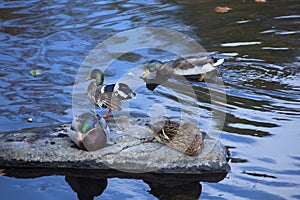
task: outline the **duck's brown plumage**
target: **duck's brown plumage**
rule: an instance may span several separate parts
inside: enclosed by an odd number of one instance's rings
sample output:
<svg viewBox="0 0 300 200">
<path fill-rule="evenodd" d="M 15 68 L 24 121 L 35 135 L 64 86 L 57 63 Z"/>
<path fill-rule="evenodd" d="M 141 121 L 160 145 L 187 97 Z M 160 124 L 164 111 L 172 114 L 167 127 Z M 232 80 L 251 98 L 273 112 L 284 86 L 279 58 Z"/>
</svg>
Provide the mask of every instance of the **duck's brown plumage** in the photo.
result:
<svg viewBox="0 0 300 200">
<path fill-rule="evenodd" d="M 146 66 L 146 72 L 141 77 L 147 81 L 145 78 L 152 72 L 156 72 L 156 76 L 155 79 L 151 79 L 152 82 L 156 82 L 158 84 L 167 80 L 169 76 L 176 75 L 189 76 L 198 75 L 198 81 L 203 81 L 206 73 L 215 69 L 215 67 L 223 63 L 225 59 L 216 59 L 209 56 L 188 56 L 188 57 L 176 59 L 175 61 L 168 63 L 163 62 L 155 60 L 150 61 Z M 155 84 L 153 88 L 154 89 L 155 88 Z"/>
<path fill-rule="evenodd" d="M 87 92 L 89 100 L 102 108 L 107 108 L 109 109 L 107 113 L 103 116 L 105 118 L 109 117 L 112 110 L 121 110 L 120 101 L 125 100 L 131 99 L 131 98 L 135 97 L 135 93 L 131 90 L 127 84 L 123 83 L 110 84 L 108 85 L 103 84 L 104 80 L 103 72 L 102 71 L 98 69 L 94 69 L 91 73 L 89 77 L 85 79 L 88 80 L 95 79 L 89 84 Z"/>
<path fill-rule="evenodd" d="M 194 68 L 196 66 L 201 66 L 211 62 L 211 61 L 210 57 L 203 57 L 189 56 L 185 58 L 180 58 L 175 60 L 172 64 L 171 67 L 173 68 L 177 68 L 185 70 L 190 68 Z"/>
<path fill-rule="evenodd" d="M 199 154 L 204 144 L 203 141 L 202 134 L 199 128 L 194 124 L 190 122 L 183 122 L 171 120 L 163 120 L 156 123 L 151 126 L 154 133 L 154 136 L 157 141 L 170 147 L 185 154 L 192 156 Z"/>
</svg>

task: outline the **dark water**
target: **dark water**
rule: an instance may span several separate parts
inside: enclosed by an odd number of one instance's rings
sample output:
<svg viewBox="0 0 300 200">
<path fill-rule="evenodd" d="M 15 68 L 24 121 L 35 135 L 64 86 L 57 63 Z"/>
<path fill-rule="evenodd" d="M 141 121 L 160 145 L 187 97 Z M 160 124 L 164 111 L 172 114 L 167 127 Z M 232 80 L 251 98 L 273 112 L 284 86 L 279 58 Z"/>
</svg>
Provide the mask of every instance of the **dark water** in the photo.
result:
<svg viewBox="0 0 300 200">
<path fill-rule="evenodd" d="M 198 189 L 190 187 L 190 192 L 197 190 L 196 197 L 206 199 L 300 199 L 300 131 L 300 56 L 299 52 L 300 42 L 300 5 L 298 1 L 272 1 L 265 3 L 255 3 L 251 1 L 228 1 L 224 2 L 214 1 L 133 1 L 102 1 L 94 2 L 68 1 L 0 1 L 1 30 L 0 37 L 0 90 L 1 96 L 0 119 L 1 131 L 25 129 L 72 121 L 72 90 L 76 75 L 82 62 L 92 49 L 101 42 L 119 32 L 134 28 L 153 26 L 168 28 L 179 31 L 196 40 L 209 52 L 214 52 L 217 57 L 225 58 L 226 62 L 220 68 L 227 95 L 226 108 L 220 108 L 220 112 L 227 113 L 220 141 L 230 149 L 232 156 L 230 163 L 232 169 L 225 179 L 217 183 L 200 182 Z M 76 194 L 62 175 L 27 179 L 0 176 L 0 185 L 1 199 L 20 199 L 25 197 L 29 199 L 75 199 Z M 124 198 L 147 199 L 156 199 L 161 195 L 150 192 L 149 184 L 137 179 L 129 179 L 109 178 L 102 194 L 95 194 L 96 199 Z M 108 70 L 108 81 L 116 81 L 133 66 L 139 65 L 154 57 L 165 57 L 160 53 L 148 51 L 125 55 L 114 62 Z M 144 102 L 162 104 L 172 117 L 179 113 L 176 108 L 177 102 L 172 95 L 166 95 L 164 87 L 160 87 L 154 92 L 137 90 Z M 199 102 L 194 103 L 199 106 L 201 119 L 200 127 L 207 131 L 212 115 L 211 107 L 205 83 L 192 82 L 193 89 L 198 96 Z M 228 13 L 214 13 L 215 6 L 226 6 L 234 8 Z M 133 110 L 144 110 L 145 105 L 136 99 L 130 105 Z M 39 69 L 43 74 L 31 77 L 30 70 Z M 33 119 L 32 123 L 26 122 L 29 117 Z M 199 114 L 191 113 L 191 116 Z"/>
</svg>

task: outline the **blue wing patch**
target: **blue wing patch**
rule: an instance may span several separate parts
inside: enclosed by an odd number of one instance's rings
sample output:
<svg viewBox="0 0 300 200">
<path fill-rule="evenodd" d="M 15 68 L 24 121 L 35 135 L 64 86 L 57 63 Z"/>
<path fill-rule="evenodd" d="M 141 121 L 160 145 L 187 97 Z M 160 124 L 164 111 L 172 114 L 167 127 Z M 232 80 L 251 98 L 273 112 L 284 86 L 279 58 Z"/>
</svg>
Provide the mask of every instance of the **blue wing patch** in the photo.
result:
<svg viewBox="0 0 300 200">
<path fill-rule="evenodd" d="M 106 85 L 104 89 L 104 92 L 113 92 L 115 85 L 116 84 L 112 84 L 110 85 Z"/>
</svg>

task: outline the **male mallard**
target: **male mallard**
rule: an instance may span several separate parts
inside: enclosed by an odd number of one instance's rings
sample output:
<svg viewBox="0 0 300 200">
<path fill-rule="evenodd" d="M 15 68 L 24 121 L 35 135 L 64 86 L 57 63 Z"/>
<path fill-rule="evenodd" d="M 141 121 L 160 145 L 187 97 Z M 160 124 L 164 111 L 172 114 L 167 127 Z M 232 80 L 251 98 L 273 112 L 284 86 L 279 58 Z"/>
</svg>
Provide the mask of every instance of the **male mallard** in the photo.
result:
<svg viewBox="0 0 300 200">
<path fill-rule="evenodd" d="M 90 112 L 86 112 L 74 118 L 72 122 L 71 129 L 68 130 L 68 134 L 70 138 L 76 145 L 82 149 L 89 151 L 94 151 L 102 148 L 108 145 L 108 143 L 107 139 L 109 136 L 110 132 L 108 127 L 104 119 L 102 118 L 98 119 L 95 113 Z"/>
<path fill-rule="evenodd" d="M 127 84 L 123 83 L 110 84 L 108 85 L 103 84 L 104 80 L 104 76 L 102 71 L 98 69 L 93 69 L 90 74 L 91 75 L 84 80 L 94 80 L 89 84 L 87 94 L 88 92 L 88 96 L 89 100 L 99 106 L 101 108 L 106 107 L 109 109 L 107 113 L 103 116 L 103 118 L 107 118 L 109 117 L 112 110 L 121 110 L 120 103 L 121 100 L 127 100 L 133 98 L 136 94 L 131 90 Z"/>
<path fill-rule="evenodd" d="M 225 59 L 218 59 L 212 58 L 208 56 L 202 57 L 194 56 L 190 56 L 185 58 L 180 58 L 176 60 L 170 65 L 167 64 L 167 63 L 155 60 L 150 61 L 146 66 L 146 71 L 142 76 L 142 78 L 146 78 L 151 72 L 155 72 L 156 70 L 156 77 L 160 76 L 162 76 L 158 78 L 169 76 L 167 75 L 181 75 L 185 76 L 194 75 L 200 75 L 200 76 L 197 81 L 203 81 L 205 77 L 205 73 L 206 73 L 215 69 L 215 67 L 223 63 Z"/>
<path fill-rule="evenodd" d="M 154 137 L 157 141 L 185 154 L 192 156 L 199 154 L 204 144 L 201 130 L 193 123 L 186 121 L 185 122 L 172 120 L 166 119 L 168 120 L 163 120 L 155 123 L 151 127 L 154 133 Z"/>
</svg>

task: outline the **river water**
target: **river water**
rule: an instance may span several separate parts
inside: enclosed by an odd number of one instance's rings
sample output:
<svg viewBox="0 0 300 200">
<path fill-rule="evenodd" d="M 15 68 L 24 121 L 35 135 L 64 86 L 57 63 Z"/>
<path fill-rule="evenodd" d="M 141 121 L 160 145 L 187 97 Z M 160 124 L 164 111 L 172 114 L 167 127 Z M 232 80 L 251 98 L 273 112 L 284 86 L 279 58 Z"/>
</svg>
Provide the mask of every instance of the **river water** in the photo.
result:
<svg viewBox="0 0 300 200">
<path fill-rule="evenodd" d="M 264 3 L 256 3 L 252 1 L 198 1 L 194 0 L 180 1 L 151 0 L 147 1 L 132 0 L 116 1 L 31 1 L 0 1 L 0 8 L 0 95 L 0 122 L 1 132 L 26 129 L 72 121 L 72 91 L 79 68 L 89 52 L 106 39 L 120 32 L 135 28 L 148 27 L 162 27 L 181 32 L 199 43 L 209 52 L 220 58 L 224 58 L 225 62 L 219 69 L 225 88 L 227 100 L 226 107 L 219 108 L 226 116 L 220 140 L 231 151 L 230 170 L 225 179 L 217 183 L 200 182 L 196 198 L 207 199 L 300 199 L 300 124 L 300 28 L 300 3 L 296 1 L 271 1 Z M 0 176 L 0 185 L 1 199 L 76 199 L 76 194 L 70 186 L 67 177 L 55 175 L 28 179 Z M 108 178 L 102 194 L 95 194 L 95 199 L 127 198 L 142 199 L 151 199 L 164 198 L 161 194 L 153 192 L 147 183 L 137 179 Z M 172 117 L 178 117 L 178 100 L 163 87 L 159 86 L 155 91 L 144 91 L 141 87 L 137 89 L 137 99 L 130 102 L 130 106 L 134 111 L 145 110 L 149 103 L 153 103 L 167 110 Z M 106 73 L 108 82 L 117 80 L 131 69 L 154 58 L 168 57 L 167 53 L 148 50 L 135 52 L 121 57 L 111 64 Z M 205 83 L 190 81 L 199 102 L 193 102 L 198 108 L 197 112 L 189 115 L 200 117 L 199 126 L 207 132 L 212 116 L 211 106 Z M 215 6 L 227 6 L 233 9 L 227 13 L 215 13 Z M 29 73 L 33 70 L 39 70 L 41 74 L 33 76 Z M 27 118 L 32 118 L 33 122 L 28 122 Z M 197 189 L 189 188 L 190 193 Z M 139 94 L 142 100 L 138 100 Z"/>
</svg>

